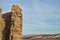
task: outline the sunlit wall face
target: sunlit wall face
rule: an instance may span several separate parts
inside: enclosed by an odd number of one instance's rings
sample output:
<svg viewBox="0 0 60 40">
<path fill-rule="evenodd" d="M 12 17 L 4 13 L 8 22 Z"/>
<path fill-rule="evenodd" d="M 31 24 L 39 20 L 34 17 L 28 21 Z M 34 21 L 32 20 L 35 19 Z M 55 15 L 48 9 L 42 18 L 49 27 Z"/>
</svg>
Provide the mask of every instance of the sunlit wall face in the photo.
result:
<svg viewBox="0 0 60 40">
<path fill-rule="evenodd" d="M 22 31 L 23 35 L 32 34 L 42 34 L 46 33 L 44 34 L 49 33 L 49 34 L 52 33 L 60 33 L 60 0 L 1 0 L 0 5 L 0 6 L 2 9 L 2 13 L 9 12 L 10 11 L 13 4 L 17 4 L 22 8 L 23 16 L 23 33 Z"/>
</svg>

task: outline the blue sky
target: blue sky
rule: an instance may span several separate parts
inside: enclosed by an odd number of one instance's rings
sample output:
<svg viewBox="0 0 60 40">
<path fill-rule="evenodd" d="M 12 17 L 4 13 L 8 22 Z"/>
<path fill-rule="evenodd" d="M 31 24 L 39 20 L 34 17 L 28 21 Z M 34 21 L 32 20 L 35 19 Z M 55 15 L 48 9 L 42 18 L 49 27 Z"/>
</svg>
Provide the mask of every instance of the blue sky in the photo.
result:
<svg viewBox="0 0 60 40">
<path fill-rule="evenodd" d="M 10 12 L 11 10 L 11 8 L 13 4 L 17 4 L 22 8 L 23 20 L 23 33 L 22 31 L 23 35 L 32 34 L 48 34 L 52 33 L 50 34 L 55 33 L 60 33 L 60 0 L 1 0 L 0 5 L 0 6 L 3 10 L 2 13 Z"/>
</svg>

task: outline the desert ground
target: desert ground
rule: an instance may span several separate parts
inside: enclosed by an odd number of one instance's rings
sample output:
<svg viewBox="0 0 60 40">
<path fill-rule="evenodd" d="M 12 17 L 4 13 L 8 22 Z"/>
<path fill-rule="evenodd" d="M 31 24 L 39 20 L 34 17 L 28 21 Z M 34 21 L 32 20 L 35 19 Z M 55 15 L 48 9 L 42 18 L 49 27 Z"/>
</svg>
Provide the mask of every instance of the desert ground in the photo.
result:
<svg viewBox="0 0 60 40">
<path fill-rule="evenodd" d="M 22 39 L 25 40 L 60 40 L 60 39 Z"/>
<path fill-rule="evenodd" d="M 60 39 L 22 39 L 25 40 L 60 40 Z"/>
<path fill-rule="evenodd" d="M 60 40 L 60 34 L 45 34 L 41 35 L 30 35 L 32 36 L 27 35 L 23 37 L 23 40 Z"/>
</svg>

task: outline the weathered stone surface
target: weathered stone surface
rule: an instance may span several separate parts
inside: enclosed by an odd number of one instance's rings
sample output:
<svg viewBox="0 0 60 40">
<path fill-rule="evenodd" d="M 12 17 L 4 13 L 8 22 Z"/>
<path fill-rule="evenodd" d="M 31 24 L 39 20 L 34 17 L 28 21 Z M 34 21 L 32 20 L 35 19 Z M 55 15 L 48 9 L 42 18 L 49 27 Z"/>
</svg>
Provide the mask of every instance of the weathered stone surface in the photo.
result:
<svg viewBox="0 0 60 40">
<path fill-rule="evenodd" d="M 2 19 L 2 14 L 0 14 L 0 40 L 2 40 L 3 34 L 2 34 L 5 26 L 5 22 L 3 18 Z"/>
<path fill-rule="evenodd" d="M 0 14 L 0 40 L 22 40 L 22 12 L 20 11 L 22 11 L 20 7 L 17 5 L 13 5 L 11 11 L 11 12 L 4 14 Z"/>
<path fill-rule="evenodd" d="M 22 37 L 22 32 L 21 34 L 22 30 L 22 29 L 19 28 L 23 26 L 18 26 L 21 25 L 22 25 L 22 18 L 21 9 L 20 10 L 19 6 L 15 5 L 12 6 L 12 11 L 11 15 L 14 15 L 12 16 L 11 17 L 12 21 L 11 19 L 11 24 L 13 25 L 11 29 L 12 29 L 11 32 L 11 39 L 14 40 L 14 39 L 17 40 L 14 38 L 18 38 L 16 39 L 20 38 L 19 40 L 22 40 L 22 38 L 19 37 Z M 20 15 L 21 17 L 19 17 Z M 19 16 L 18 17 L 18 15 L 19 15 Z M 13 22 L 13 23 L 12 24 L 12 22 Z"/>
</svg>

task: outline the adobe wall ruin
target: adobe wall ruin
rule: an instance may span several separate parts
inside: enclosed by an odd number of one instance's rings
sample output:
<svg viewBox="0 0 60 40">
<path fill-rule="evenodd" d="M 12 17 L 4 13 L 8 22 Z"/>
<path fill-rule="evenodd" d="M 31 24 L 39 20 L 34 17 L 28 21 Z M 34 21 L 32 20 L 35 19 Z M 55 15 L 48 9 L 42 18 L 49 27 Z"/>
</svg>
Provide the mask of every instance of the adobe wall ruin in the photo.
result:
<svg viewBox="0 0 60 40">
<path fill-rule="evenodd" d="M 17 5 L 13 5 L 11 10 L 12 11 L 4 14 L 0 14 L 0 40 L 22 40 L 22 9 Z"/>
</svg>

